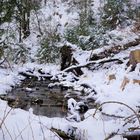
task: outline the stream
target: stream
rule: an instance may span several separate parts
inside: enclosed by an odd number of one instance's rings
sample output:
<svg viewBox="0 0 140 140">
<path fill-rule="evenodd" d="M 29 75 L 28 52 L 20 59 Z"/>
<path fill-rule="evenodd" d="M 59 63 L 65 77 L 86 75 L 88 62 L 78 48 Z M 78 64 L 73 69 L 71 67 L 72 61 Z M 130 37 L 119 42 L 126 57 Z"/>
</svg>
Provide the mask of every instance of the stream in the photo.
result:
<svg viewBox="0 0 140 140">
<path fill-rule="evenodd" d="M 21 84 L 14 87 L 13 88 L 12 90 L 5 95 L 0 95 L 0 98 L 7 101 L 9 106 L 15 108 L 20 108 L 27 111 L 31 108 L 33 109 L 33 113 L 37 115 L 40 115 L 50 117 L 66 117 L 67 115 L 67 101 L 69 98 L 73 98 L 77 100 L 75 101 L 80 101 L 82 100 L 80 96 L 78 96 L 77 92 L 72 90 L 73 89 L 62 89 L 62 88 L 57 86 L 49 89 L 48 84 L 52 81 L 48 80 L 43 80 L 37 81 L 39 80 L 31 78 L 27 78 L 23 80 Z M 69 93 L 69 96 L 67 97 L 64 96 L 67 94 Z"/>
</svg>

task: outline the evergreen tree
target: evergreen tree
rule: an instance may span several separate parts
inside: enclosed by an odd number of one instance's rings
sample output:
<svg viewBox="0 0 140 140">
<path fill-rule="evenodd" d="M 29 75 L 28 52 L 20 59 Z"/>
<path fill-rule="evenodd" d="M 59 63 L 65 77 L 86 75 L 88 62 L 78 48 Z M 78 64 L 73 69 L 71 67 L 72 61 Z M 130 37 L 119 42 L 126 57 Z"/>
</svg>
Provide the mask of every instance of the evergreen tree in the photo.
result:
<svg viewBox="0 0 140 140">
<path fill-rule="evenodd" d="M 36 2 L 33 0 L 1 0 L 0 15 L 0 25 L 4 23 L 5 22 L 9 22 L 13 19 L 17 19 L 16 20 L 19 25 L 18 24 L 19 28 L 19 41 L 20 43 L 22 39 L 27 37 L 28 35 L 29 37 L 30 31 L 30 25 L 29 27 L 30 21 L 30 14 L 31 10 L 39 6 L 40 2 Z"/>
<path fill-rule="evenodd" d="M 114 29 L 119 25 L 121 24 L 128 19 L 127 15 L 128 7 L 129 0 L 106 0 L 105 3 L 104 7 L 103 8 L 103 16 L 101 20 L 102 20 L 101 23 L 102 21 L 102 25 L 108 29 Z"/>
<path fill-rule="evenodd" d="M 0 5 L 0 25 L 5 22 L 10 22 L 14 14 L 16 4 L 16 0 L 1 0 Z"/>
</svg>

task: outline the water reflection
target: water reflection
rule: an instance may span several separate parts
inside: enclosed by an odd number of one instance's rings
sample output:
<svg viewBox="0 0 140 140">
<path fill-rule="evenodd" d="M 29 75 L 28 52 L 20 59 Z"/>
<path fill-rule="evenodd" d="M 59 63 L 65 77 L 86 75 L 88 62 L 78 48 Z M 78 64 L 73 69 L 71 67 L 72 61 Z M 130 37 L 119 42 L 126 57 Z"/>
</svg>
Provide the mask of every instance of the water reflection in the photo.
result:
<svg viewBox="0 0 140 140">
<path fill-rule="evenodd" d="M 56 87 L 52 89 L 48 88 L 48 83 L 51 81 L 33 81 L 32 83 L 31 79 L 26 79 L 22 84 L 14 88 L 13 89 L 11 92 L 6 95 L 1 95 L 0 98 L 8 101 L 8 105 L 14 108 L 20 108 L 28 111 L 31 107 L 33 109 L 33 113 L 37 115 L 41 115 L 49 117 L 65 117 L 67 112 L 66 107 L 66 102 L 64 98 L 66 91 L 62 91 L 60 88 Z"/>
</svg>

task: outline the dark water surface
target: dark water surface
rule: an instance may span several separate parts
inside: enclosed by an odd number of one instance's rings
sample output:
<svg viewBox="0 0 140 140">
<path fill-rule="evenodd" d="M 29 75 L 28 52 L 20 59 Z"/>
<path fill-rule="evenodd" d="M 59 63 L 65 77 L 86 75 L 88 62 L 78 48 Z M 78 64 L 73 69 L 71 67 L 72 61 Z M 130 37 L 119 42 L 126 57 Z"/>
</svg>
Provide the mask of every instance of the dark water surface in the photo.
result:
<svg viewBox="0 0 140 140">
<path fill-rule="evenodd" d="M 0 95 L 0 98 L 7 101 L 9 106 L 15 108 L 20 108 L 25 110 L 29 110 L 31 108 L 33 109 L 33 113 L 37 115 L 41 115 L 49 117 L 65 117 L 67 113 L 67 100 L 64 96 L 67 94 L 68 90 L 61 89 L 63 88 L 57 87 L 49 88 L 48 85 L 50 82 L 50 80 L 46 80 L 44 81 L 42 80 L 40 81 L 28 78 L 23 81 L 21 85 L 18 85 L 12 89 L 13 90 L 6 95 Z M 76 98 L 76 93 L 75 95 L 73 94 Z"/>
</svg>

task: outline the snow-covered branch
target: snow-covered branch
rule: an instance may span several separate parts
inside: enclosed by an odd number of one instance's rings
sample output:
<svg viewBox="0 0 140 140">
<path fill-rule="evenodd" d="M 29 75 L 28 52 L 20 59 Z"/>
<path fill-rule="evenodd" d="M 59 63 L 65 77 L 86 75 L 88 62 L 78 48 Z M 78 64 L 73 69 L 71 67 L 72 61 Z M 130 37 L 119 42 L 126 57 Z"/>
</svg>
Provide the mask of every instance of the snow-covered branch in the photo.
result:
<svg viewBox="0 0 140 140">
<path fill-rule="evenodd" d="M 101 59 L 103 60 L 94 61 L 90 61 L 85 64 L 74 66 L 76 65 L 73 65 L 63 70 L 65 72 L 71 71 L 75 69 L 77 69 L 87 67 L 91 65 L 100 64 L 98 65 L 106 63 L 113 62 L 117 61 L 118 63 L 122 63 L 122 61 L 118 59 Z"/>
</svg>

